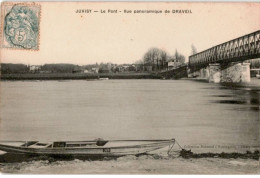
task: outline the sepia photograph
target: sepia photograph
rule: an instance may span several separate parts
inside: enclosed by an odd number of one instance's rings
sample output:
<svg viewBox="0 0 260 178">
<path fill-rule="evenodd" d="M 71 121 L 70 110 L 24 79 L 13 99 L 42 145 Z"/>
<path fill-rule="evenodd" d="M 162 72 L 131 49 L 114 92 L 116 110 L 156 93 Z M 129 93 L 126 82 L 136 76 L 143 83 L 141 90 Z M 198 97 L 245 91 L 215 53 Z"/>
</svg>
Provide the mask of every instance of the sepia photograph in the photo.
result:
<svg viewBox="0 0 260 178">
<path fill-rule="evenodd" d="M 260 173 L 260 2 L 81 2 L 1 1 L 0 42 L 0 175 L 42 174 L 135 175 L 199 175 L 203 174 L 212 175 L 256 175 Z"/>
</svg>

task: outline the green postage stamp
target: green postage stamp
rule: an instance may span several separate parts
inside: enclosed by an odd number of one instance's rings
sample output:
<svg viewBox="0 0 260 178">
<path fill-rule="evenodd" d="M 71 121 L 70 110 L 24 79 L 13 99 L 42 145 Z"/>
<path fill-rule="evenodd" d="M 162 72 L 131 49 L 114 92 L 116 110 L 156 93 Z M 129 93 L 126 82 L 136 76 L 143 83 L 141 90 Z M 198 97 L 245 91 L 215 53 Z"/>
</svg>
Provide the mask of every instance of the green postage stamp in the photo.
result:
<svg viewBox="0 0 260 178">
<path fill-rule="evenodd" d="M 2 20 L 3 18 L 2 25 L 2 47 L 5 48 L 21 49 L 34 50 L 39 50 L 39 43 L 40 33 L 39 29 L 41 8 L 40 5 L 33 3 L 2 3 Z"/>
</svg>

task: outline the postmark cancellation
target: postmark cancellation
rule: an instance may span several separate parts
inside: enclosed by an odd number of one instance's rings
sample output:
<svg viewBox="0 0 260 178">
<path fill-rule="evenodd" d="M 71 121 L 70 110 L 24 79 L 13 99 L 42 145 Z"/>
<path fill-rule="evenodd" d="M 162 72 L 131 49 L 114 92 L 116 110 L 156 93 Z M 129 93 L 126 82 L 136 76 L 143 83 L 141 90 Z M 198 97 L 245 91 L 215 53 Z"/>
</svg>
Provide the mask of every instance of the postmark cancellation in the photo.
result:
<svg viewBox="0 0 260 178">
<path fill-rule="evenodd" d="M 39 27 L 40 23 L 41 8 L 39 4 L 33 3 L 2 3 L 2 9 L 1 20 L 2 18 L 1 27 L 1 47 L 6 48 L 18 49 L 33 50 L 39 50 L 39 45 L 40 31 Z"/>
</svg>

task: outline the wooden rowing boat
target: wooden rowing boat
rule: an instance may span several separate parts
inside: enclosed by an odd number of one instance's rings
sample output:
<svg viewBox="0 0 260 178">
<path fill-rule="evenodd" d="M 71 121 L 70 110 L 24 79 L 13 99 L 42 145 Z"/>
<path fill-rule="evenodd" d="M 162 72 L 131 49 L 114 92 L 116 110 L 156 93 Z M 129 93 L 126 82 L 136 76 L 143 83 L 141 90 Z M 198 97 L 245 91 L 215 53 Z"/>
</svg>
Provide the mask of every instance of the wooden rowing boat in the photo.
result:
<svg viewBox="0 0 260 178">
<path fill-rule="evenodd" d="M 21 142 L 17 145 L 18 142 L 14 142 L 10 141 L 0 142 L 0 150 L 7 152 L 14 153 L 20 153 L 34 155 L 46 155 L 51 156 L 57 155 L 62 156 L 64 155 L 69 156 L 93 156 L 108 157 L 112 156 L 112 157 L 128 155 L 135 155 L 142 154 L 159 149 L 169 146 L 170 149 L 175 143 L 175 139 L 163 140 L 106 140 L 98 139 L 93 141 L 65 141 L 45 142 L 33 141 Z"/>
</svg>

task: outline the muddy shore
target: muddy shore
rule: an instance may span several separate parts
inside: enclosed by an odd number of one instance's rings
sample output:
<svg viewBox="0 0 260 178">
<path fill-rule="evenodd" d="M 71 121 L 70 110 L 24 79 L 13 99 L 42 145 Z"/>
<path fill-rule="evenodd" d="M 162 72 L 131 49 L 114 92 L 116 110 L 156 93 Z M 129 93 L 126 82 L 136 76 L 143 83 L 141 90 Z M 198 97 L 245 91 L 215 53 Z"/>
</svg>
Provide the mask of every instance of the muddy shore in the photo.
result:
<svg viewBox="0 0 260 178">
<path fill-rule="evenodd" d="M 37 160 L 28 162 L 12 163 L 1 163 L 0 168 L 1 172 L 5 174 L 58 174 L 62 173 L 63 174 L 260 174 L 260 166 L 258 160 L 248 159 L 243 159 L 239 158 L 237 159 L 229 158 L 231 159 L 215 158 L 203 158 L 197 159 L 195 158 L 187 159 L 179 157 L 175 158 L 164 157 L 160 158 L 155 158 L 148 155 L 144 155 L 139 157 L 131 156 L 122 157 L 114 160 L 95 160 L 97 161 L 81 160 L 77 159 L 69 161 L 55 161 L 53 162 L 49 160 Z"/>
</svg>

